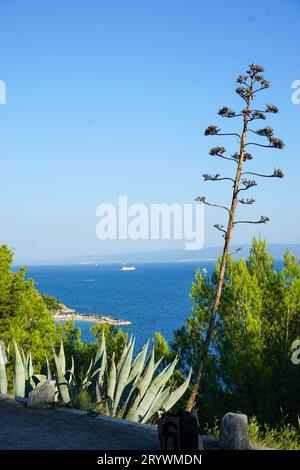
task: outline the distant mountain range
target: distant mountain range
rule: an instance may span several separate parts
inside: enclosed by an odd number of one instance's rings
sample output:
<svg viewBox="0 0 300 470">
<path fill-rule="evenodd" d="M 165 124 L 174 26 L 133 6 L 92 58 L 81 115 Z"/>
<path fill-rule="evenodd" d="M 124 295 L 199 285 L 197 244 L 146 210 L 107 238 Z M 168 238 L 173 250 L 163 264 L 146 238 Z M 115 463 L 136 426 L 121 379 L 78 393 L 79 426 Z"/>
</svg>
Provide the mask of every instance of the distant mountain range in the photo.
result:
<svg viewBox="0 0 300 470">
<path fill-rule="evenodd" d="M 119 254 L 101 255 L 91 255 L 60 259 L 48 261 L 46 260 L 39 262 L 31 263 L 34 264 L 59 265 L 78 265 L 101 264 L 118 264 L 127 263 L 131 264 L 140 263 L 180 262 L 192 262 L 216 260 L 222 252 L 222 247 L 206 247 L 199 251 L 172 250 L 166 251 L 161 251 L 143 252 Z M 282 259 L 285 251 L 289 248 L 296 257 L 300 258 L 300 244 L 269 244 L 268 249 L 275 259 Z M 230 250 L 233 254 L 238 248 L 242 249 L 235 254 L 236 258 L 246 257 L 249 253 L 250 245 L 233 245 Z"/>
</svg>

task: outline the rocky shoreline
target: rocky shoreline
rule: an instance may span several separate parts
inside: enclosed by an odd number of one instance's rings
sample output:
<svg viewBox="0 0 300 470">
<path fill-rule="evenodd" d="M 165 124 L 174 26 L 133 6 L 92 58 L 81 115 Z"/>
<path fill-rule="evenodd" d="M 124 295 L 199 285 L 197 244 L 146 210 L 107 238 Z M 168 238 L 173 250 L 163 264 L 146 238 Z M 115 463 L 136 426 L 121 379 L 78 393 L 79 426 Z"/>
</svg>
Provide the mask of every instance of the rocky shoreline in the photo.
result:
<svg viewBox="0 0 300 470">
<path fill-rule="evenodd" d="M 105 323 L 116 326 L 128 326 L 133 324 L 127 320 L 117 319 L 110 317 L 101 315 L 81 314 L 78 313 L 74 310 L 67 307 L 62 303 L 59 310 L 54 313 L 53 317 L 55 321 L 68 321 L 66 320 L 80 321 L 94 323 Z"/>
</svg>

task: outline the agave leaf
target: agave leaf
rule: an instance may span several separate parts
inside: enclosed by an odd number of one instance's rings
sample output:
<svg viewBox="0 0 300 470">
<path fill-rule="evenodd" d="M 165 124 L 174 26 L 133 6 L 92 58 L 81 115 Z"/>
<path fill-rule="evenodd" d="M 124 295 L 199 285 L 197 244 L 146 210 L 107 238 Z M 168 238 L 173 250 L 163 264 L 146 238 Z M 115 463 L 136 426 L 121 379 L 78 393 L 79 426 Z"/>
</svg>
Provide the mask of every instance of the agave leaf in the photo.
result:
<svg viewBox="0 0 300 470">
<path fill-rule="evenodd" d="M 91 378 L 91 372 L 93 365 L 93 358 L 90 363 L 89 367 L 83 380 L 80 386 L 80 390 L 84 390 L 88 388 L 91 384 L 92 383 Z"/>
<path fill-rule="evenodd" d="M 183 395 L 187 389 L 189 385 L 191 377 L 192 370 L 190 370 L 189 374 L 186 380 L 176 389 L 171 392 L 170 396 L 166 402 L 162 404 L 162 409 L 165 411 L 169 411 Z"/>
<path fill-rule="evenodd" d="M 131 383 L 134 378 L 134 380 L 130 387 L 130 390 L 121 411 L 121 416 L 123 416 L 127 413 L 130 402 L 134 403 L 136 398 L 139 397 L 138 400 L 139 401 L 141 397 L 141 393 L 135 393 L 137 387 L 141 381 L 141 376 L 143 372 L 149 341 L 143 346 L 143 347 L 138 355 L 133 362 L 133 363 L 127 385 Z M 133 368 L 136 368 L 136 370 L 133 374 Z M 156 368 L 154 364 L 154 371 Z M 153 353 L 154 355 L 154 350 Z"/>
<path fill-rule="evenodd" d="M 137 392 L 134 397 L 132 404 L 129 409 L 127 413 L 127 419 L 134 421 L 138 420 L 136 415 L 137 409 L 142 398 L 148 387 L 151 382 L 153 375 L 155 371 L 155 364 L 154 359 L 155 355 L 154 348 L 153 346 L 144 375 L 138 380 L 137 386 Z M 123 412 L 126 412 L 125 408 Z"/>
<path fill-rule="evenodd" d="M 101 342 L 96 354 L 94 364 L 95 366 L 96 364 L 99 360 L 103 354 L 104 350 L 106 353 L 106 345 L 104 329 L 102 329 L 102 335 Z"/>
<path fill-rule="evenodd" d="M 14 385 L 14 392 L 16 396 L 23 397 L 25 396 L 25 377 L 24 364 L 21 355 L 17 346 L 16 342 L 14 340 L 14 381 L 13 379 Z"/>
<path fill-rule="evenodd" d="M 85 380 L 84 378 L 83 383 L 87 380 L 88 380 L 88 378 L 90 375 L 90 373 L 92 369 L 93 364 L 93 360 L 91 360 L 90 365 L 87 372 L 86 373 Z"/>
<path fill-rule="evenodd" d="M 28 374 L 29 378 L 33 376 L 34 372 L 33 364 L 32 361 L 32 357 L 31 352 L 29 352 L 28 359 Z"/>
<path fill-rule="evenodd" d="M 23 349 L 24 348 L 20 348 L 21 355 L 24 366 L 24 371 L 25 381 L 29 379 L 28 372 L 28 368 L 29 352 L 26 356 Z"/>
<path fill-rule="evenodd" d="M 67 370 L 66 373 L 68 372 L 69 373 L 69 377 L 68 382 L 70 385 L 73 381 L 73 384 L 75 380 L 74 371 L 75 370 L 74 359 L 72 355 L 71 357 L 71 369 Z"/>
<path fill-rule="evenodd" d="M 34 381 L 35 386 L 37 383 L 42 382 L 46 380 L 47 380 L 47 376 L 43 374 L 34 374 L 32 377 L 32 378 Z"/>
<path fill-rule="evenodd" d="M 105 372 L 107 364 L 107 360 L 106 345 L 104 330 L 102 332 L 102 338 L 100 346 L 96 354 L 91 373 L 91 378 L 93 378 L 99 382 L 99 383 L 98 387 L 102 388 L 103 379 Z M 100 390 L 97 391 L 100 393 Z"/>
<path fill-rule="evenodd" d="M 66 368 L 66 362 L 64 350 L 64 347 L 62 339 L 61 338 L 61 343 L 59 352 L 58 356 L 56 356 L 59 363 L 60 369 L 63 374 L 65 374 Z"/>
<path fill-rule="evenodd" d="M 9 345 L 7 349 L 5 346 L 5 345 L 4 341 L 0 340 L 0 353 L 2 354 L 5 365 L 7 362 L 7 360 Z"/>
<path fill-rule="evenodd" d="M 96 381 L 96 397 L 97 403 L 100 403 L 102 399 L 102 389 L 107 363 L 106 350 L 105 346 L 104 348 L 100 359 L 100 366 L 98 375 Z"/>
<path fill-rule="evenodd" d="M 102 385 L 103 378 L 105 373 L 107 362 L 106 355 L 106 351 L 104 351 L 101 356 L 98 360 L 97 363 L 99 367 L 97 369 L 93 370 L 90 376 L 90 379 L 95 382 L 96 381 L 98 381 L 100 386 L 101 385 Z"/>
<path fill-rule="evenodd" d="M 115 394 L 116 378 L 116 373 L 115 357 L 115 353 L 113 353 L 112 357 L 111 366 L 108 378 L 107 391 L 107 395 L 110 399 L 113 404 L 114 392 Z"/>
<path fill-rule="evenodd" d="M 90 376 L 90 378 L 95 380 L 95 378 L 99 373 L 101 370 L 101 365 L 100 363 L 100 367 L 96 368 L 98 369 L 93 370 L 93 371 Z"/>
<path fill-rule="evenodd" d="M 95 385 L 96 401 L 96 402 L 98 405 L 101 401 L 101 393 L 99 381 L 97 380 L 96 384 Z"/>
<path fill-rule="evenodd" d="M 45 355 L 46 359 L 46 374 L 47 380 L 52 380 L 52 373 L 50 367 L 49 361 L 47 355 Z"/>
<path fill-rule="evenodd" d="M 88 370 L 86 373 L 85 377 L 82 383 L 83 389 L 85 386 L 85 385 L 89 383 L 90 385 L 92 382 L 92 380 L 97 373 L 99 372 L 100 368 L 100 367 L 94 371 L 93 372 L 93 368 L 94 360 L 92 359 Z"/>
<path fill-rule="evenodd" d="M 68 387 L 68 383 L 66 380 L 64 372 L 61 367 L 64 365 L 62 360 L 58 357 L 54 349 L 53 350 L 53 354 L 56 370 L 56 381 L 59 392 L 61 398 L 64 403 L 69 403 L 70 401 L 70 396 Z"/>
<path fill-rule="evenodd" d="M 30 352 L 25 356 L 24 352 L 23 355 L 22 353 L 24 365 L 25 385 L 25 396 L 29 396 L 27 395 L 36 387 L 36 383 L 33 379 L 34 372 L 32 363 L 32 359 L 31 352 Z"/>
<path fill-rule="evenodd" d="M 171 386 L 170 386 L 163 390 L 163 387 L 160 389 L 155 398 L 152 405 L 145 415 L 144 417 L 138 417 L 141 418 L 141 423 L 146 423 L 155 415 L 157 411 L 161 409 L 164 402 L 168 400 L 170 396 Z"/>
<path fill-rule="evenodd" d="M 162 358 L 158 361 L 156 362 L 154 361 L 155 357 L 155 351 L 153 346 L 152 350 L 148 365 L 143 376 L 139 382 L 138 386 L 140 393 L 141 398 L 143 397 L 149 386 L 152 380 L 154 374 L 162 359 Z"/>
<path fill-rule="evenodd" d="M 73 386 L 76 384 L 76 379 L 75 375 L 71 369 L 67 369 L 69 370 L 66 370 L 66 375 L 68 372 L 69 376 L 68 383 Z"/>
<path fill-rule="evenodd" d="M 125 345 L 122 352 L 119 362 L 117 365 L 117 372 L 119 372 L 122 366 L 125 359 L 126 355 L 128 351 L 128 344 L 125 344 Z"/>
<path fill-rule="evenodd" d="M 107 365 L 107 356 L 105 344 L 104 342 L 104 347 L 103 352 L 101 358 L 101 363 L 100 367 L 99 378 L 98 377 L 100 387 L 102 387 L 103 381 L 103 380 L 105 373 Z"/>
<path fill-rule="evenodd" d="M 137 411 L 137 416 L 144 416 L 148 410 L 152 405 L 159 390 L 162 390 L 172 375 L 178 360 L 176 357 L 174 361 L 161 371 L 153 381 L 146 392 L 139 405 Z"/>
<path fill-rule="evenodd" d="M 5 360 L 6 360 L 5 351 L 1 348 L 5 347 L 3 342 L 1 340 L 0 347 L 0 393 L 2 394 L 6 394 L 7 392 L 7 382 L 6 369 Z"/>
<path fill-rule="evenodd" d="M 147 341 L 147 342 L 143 347 L 142 349 L 133 362 L 131 370 L 128 379 L 127 383 L 129 383 L 139 375 L 141 375 L 141 374 L 143 370 L 147 354 L 148 347 L 149 343 L 149 341 Z"/>
<path fill-rule="evenodd" d="M 114 399 L 113 411 L 113 415 L 115 415 L 117 410 L 122 393 L 127 383 L 128 378 L 130 373 L 132 358 L 135 340 L 131 341 L 128 350 L 121 367 L 117 374 L 117 382 L 115 394 Z"/>
</svg>

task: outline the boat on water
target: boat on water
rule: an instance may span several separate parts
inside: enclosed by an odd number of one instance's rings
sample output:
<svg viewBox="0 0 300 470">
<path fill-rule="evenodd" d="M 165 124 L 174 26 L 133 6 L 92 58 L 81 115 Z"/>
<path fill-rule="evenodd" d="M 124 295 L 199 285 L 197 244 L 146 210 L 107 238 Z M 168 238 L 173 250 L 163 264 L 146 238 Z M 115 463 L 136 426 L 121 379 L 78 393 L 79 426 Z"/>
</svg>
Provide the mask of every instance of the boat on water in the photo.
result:
<svg viewBox="0 0 300 470">
<path fill-rule="evenodd" d="M 133 271 L 137 269 L 133 266 L 126 266 L 126 264 L 124 264 L 121 269 L 121 271 Z"/>
</svg>

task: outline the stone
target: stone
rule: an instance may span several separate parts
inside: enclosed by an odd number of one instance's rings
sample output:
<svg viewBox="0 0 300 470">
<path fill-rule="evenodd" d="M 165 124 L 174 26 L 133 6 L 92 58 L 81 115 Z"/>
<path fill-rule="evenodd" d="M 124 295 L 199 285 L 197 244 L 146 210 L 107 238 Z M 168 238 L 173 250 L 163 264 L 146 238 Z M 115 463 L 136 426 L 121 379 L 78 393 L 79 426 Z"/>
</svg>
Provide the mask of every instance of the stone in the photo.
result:
<svg viewBox="0 0 300 470">
<path fill-rule="evenodd" d="M 228 412 L 222 419 L 219 440 L 220 444 L 223 449 L 230 450 L 244 450 L 249 449 L 250 445 L 249 443 L 248 426 L 248 419 L 246 415 L 239 413 Z"/>
<path fill-rule="evenodd" d="M 55 380 L 46 380 L 42 382 L 39 382 L 35 389 L 31 392 L 29 394 L 27 406 L 30 408 L 50 408 L 54 405 L 55 399 Z"/>
</svg>

